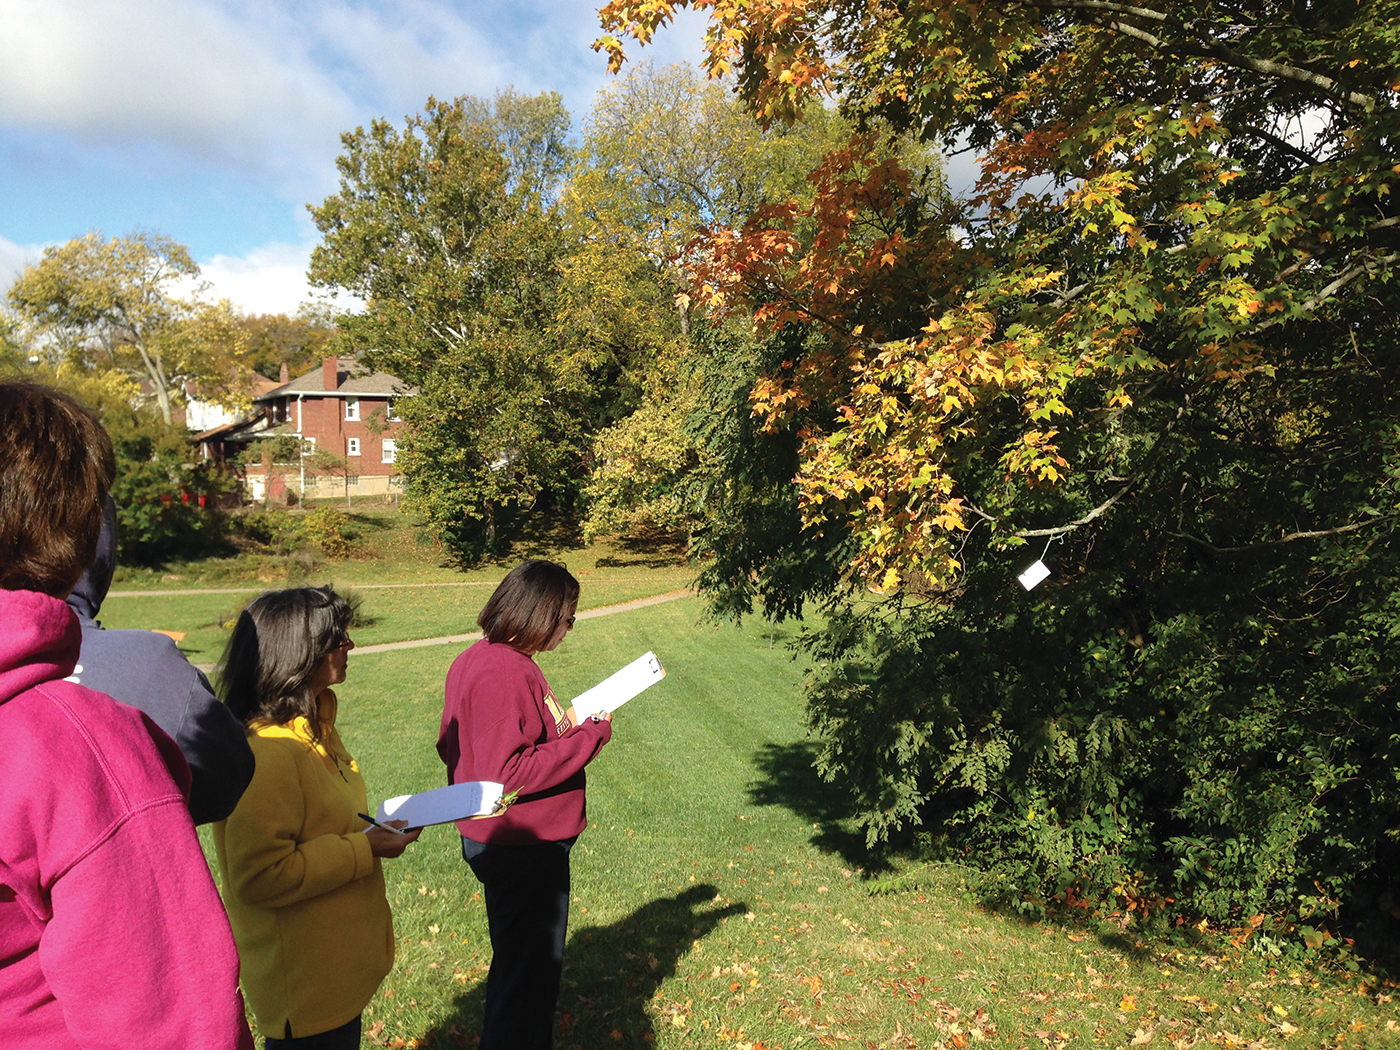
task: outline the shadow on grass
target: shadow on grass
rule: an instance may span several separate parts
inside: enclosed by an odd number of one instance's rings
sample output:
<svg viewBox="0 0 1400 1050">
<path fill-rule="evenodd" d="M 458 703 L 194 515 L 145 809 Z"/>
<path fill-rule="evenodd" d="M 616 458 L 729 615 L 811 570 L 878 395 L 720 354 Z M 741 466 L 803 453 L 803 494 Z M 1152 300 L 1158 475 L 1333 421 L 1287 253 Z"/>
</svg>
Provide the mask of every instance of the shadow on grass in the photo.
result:
<svg viewBox="0 0 1400 1050">
<path fill-rule="evenodd" d="M 571 934 L 565 953 L 563 987 L 557 1012 L 556 1045 L 560 1049 L 610 1047 L 626 1050 L 651 1050 L 657 1043 L 646 1005 L 662 982 L 674 974 L 679 961 L 691 948 L 693 942 L 709 934 L 726 917 L 745 914 L 749 906 L 740 902 L 717 908 L 704 908 L 718 896 L 717 888 L 702 883 L 671 897 L 654 899 L 612 925 L 579 929 Z M 485 986 L 484 980 L 453 1002 L 450 1014 L 435 1027 L 433 1046 L 477 1046 L 484 1008 Z"/>
<path fill-rule="evenodd" d="M 618 550 L 616 554 L 599 558 L 596 563 L 598 567 L 630 567 L 663 568 L 687 564 L 688 542 L 684 536 L 656 531 L 648 531 L 616 538 L 613 542 Z"/>
<path fill-rule="evenodd" d="M 750 783 L 746 789 L 750 804 L 757 806 L 783 806 L 806 822 L 818 826 L 809 841 L 824 852 L 837 853 L 849 865 L 874 876 L 891 869 L 886 857 L 867 849 L 863 835 L 846 830 L 844 825 L 854 814 L 854 805 L 849 793 L 820 777 L 815 768 L 818 745 L 810 740 L 785 744 L 764 744 L 755 755 L 754 761 L 761 778 Z"/>
</svg>

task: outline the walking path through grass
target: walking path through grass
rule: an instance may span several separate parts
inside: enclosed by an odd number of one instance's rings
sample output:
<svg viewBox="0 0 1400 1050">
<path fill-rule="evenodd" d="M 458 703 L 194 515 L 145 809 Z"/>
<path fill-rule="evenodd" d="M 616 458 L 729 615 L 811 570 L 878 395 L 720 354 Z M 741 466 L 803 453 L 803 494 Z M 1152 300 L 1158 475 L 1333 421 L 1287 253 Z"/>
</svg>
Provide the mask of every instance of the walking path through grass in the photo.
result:
<svg viewBox="0 0 1400 1050">
<path fill-rule="evenodd" d="M 363 651 L 386 644 L 441 639 L 466 640 L 497 579 L 485 587 L 453 585 L 413 586 L 381 586 L 335 583 L 342 593 L 359 593 L 357 622 L 352 635 Z M 219 656 L 240 610 L 253 596 L 268 588 L 264 585 L 230 591 L 223 589 L 194 592 L 141 593 L 134 598 L 114 592 L 103 605 L 100 618 L 105 627 L 174 631 L 184 634 L 179 647 L 195 664 L 208 664 Z M 617 577 L 584 579 L 580 616 L 594 615 L 599 610 L 657 596 L 660 592 L 677 593 L 677 584 L 689 583 L 693 575 L 631 573 Z"/>
<path fill-rule="evenodd" d="M 361 646 L 351 650 L 350 656 L 363 655 L 446 644 L 461 644 L 477 641 L 483 636 L 480 630 L 472 633 Z M 679 590 L 609 606 L 577 612 L 576 621 L 583 621 L 635 610 L 678 600 L 694 594 L 688 590 Z"/>
</svg>

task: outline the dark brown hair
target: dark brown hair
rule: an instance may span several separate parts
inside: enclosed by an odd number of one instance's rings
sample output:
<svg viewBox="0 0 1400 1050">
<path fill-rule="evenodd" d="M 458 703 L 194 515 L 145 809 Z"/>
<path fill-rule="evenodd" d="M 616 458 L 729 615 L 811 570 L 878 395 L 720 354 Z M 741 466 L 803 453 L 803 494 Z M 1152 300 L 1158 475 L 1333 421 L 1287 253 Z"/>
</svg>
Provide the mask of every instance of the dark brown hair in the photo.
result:
<svg viewBox="0 0 1400 1050">
<path fill-rule="evenodd" d="M 70 591 L 94 557 L 105 505 L 116 470 L 111 439 L 93 414 L 68 395 L 34 383 L 0 381 L 0 589 L 36 591 L 59 597 Z"/>
<path fill-rule="evenodd" d="M 226 704 L 246 725 L 285 725 L 299 716 L 307 718 L 313 738 L 319 742 L 325 729 L 319 721 L 319 698 L 312 690 L 312 678 L 321 662 L 345 640 L 354 613 L 347 601 L 329 588 L 300 588 L 267 592 L 256 598 L 241 612 L 220 663 L 220 692 Z"/>
<path fill-rule="evenodd" d="M 580 584 L 564 566 L 542 560 L 527 560 L 516 567 L 502 580 L 479 615 L 477 621 L 490 641 L 509 645 L 523 652 L 533 653 L 540 650 L 557 628 L 568 605 L 577 602 Z"/>
</svg>

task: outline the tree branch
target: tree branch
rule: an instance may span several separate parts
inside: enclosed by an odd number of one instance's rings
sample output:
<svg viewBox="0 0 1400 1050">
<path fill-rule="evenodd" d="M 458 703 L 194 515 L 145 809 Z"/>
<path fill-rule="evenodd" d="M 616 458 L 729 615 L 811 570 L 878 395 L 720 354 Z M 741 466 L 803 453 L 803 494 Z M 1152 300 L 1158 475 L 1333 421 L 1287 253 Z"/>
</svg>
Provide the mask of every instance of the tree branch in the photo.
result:
<svg viewBox="0 0 1400 1050">
<path fill-rule="evenodd" d="M 1315 295 L 1302 304 L 1299 311 L 1306 312 L 1313 310 L 1361 275 L 1368 272 L 1373 266 L 1390 264 L 1400 261 L 1400 252 L 1374 258 L 1365 259 L 1344 270 L 1331 282 Z M 1260 323 L 1242 334 L 1256 334 L 1283 322 L 1284 318 L 1276 317 Z"/>
<path fill-rule="evenodd" d="M 1216 555 L 1268 548 L 1302 540 L 1319 538 L 1356 532 L 1366 527 L 1388 521 L 1400 520 L 1400 512 L 1378 516 L 1368 520 L 1330 529 L 1306 531 L 1291 533 L 1277 539 L 1239 546 L 1225 547 L 1217 547 L 1208 541 L 1186 533 L 1170 532 L 1167 535 L 1186 540 Z"/>
<path fill-rule="evenodd" d="M 1191 29 L 1172 16 L 1148 8 L 1104 2 L 1100 0 L 1029 0 L 1034 7 L 1056 10 L 1084 12 L 1090 22 L 1137 40 L 1155 49 L 1215 58 L 1225 63 L 1273 78 L 1290 80 L 1311 85 L 1369 111 L 1374 109 L 1376 101 L 1372 96 L 1345 88 L 1337 79 L 1285 63 L 1251 57 L 1215 41 L 1192 40 L 1175 43 L 1130 24 L 1104 15 L 1119 15 L 1143 19 L 1163 24 L 1174 24 L 1189 34 Z"/>
</svg>

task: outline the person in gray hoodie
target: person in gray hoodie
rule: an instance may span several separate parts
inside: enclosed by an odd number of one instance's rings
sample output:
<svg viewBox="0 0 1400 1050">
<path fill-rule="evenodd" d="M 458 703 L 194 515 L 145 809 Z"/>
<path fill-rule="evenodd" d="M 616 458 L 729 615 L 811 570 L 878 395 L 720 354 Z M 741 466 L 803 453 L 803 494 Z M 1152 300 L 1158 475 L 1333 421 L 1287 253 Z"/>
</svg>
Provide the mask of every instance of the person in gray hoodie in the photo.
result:
<svg viewBox="0 0 1400 1050">
<path fill-rule="evenodd" d="M 211 823 L 229 817 L 253 776 L 254 760 L 243 724 L 215 695 L 205 675 L 191 664 L 168 636 L 145 630 L 104 630 L 96 618 L 109 589 L 116 563 L 117 531 L 115 504 L 108 498 L 96 556 L 66 600 L 78 618 L 82 633 L 81 653 L 71 680 L 144 712 L 180 747 L 193 775 L 188 807 L 195 824 Z"/>
</svg>

